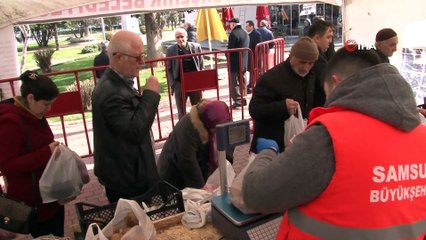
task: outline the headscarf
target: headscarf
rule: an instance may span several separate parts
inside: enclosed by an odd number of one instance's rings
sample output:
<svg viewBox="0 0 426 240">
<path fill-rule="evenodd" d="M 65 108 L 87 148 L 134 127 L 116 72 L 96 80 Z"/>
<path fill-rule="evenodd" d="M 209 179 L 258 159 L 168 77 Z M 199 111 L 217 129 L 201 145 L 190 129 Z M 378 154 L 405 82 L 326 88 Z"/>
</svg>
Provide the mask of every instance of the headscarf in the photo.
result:
<svg viewBox="0 0 426 240">
<path fill-rule="evenodd" d="M 215 129 L 216 125 L 227 122 L 229 122 L 231 118 L 230 114 L 229 109 L 225 102 L 216 100 L 207 103 L 201 106 L 199 110 L 199 116 L 205 127 L 209 133 L 209 163 L 208 161 L 209 169 L 209 176 L 218 166 L 216 155 L 216 136 L 215 132 L 210 131 Z"/>
</svg>

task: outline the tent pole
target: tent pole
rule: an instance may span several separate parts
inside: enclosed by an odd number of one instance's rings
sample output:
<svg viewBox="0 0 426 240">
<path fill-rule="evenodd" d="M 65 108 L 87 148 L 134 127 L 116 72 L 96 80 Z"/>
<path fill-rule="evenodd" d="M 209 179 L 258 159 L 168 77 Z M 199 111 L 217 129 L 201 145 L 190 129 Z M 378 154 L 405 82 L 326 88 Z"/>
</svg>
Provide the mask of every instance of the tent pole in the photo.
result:
<svg viewBox="0 0 426 240">
<path fill-rule="evenodd" d="M 211 36 L 211 32 L 209 18 L 209 10 L 211 9 L 206 9 L 206 19 L 208 31 L 208 41 L 209 49 L 210 53 L 212 51 Z M 213 67 L 212 61 L 212 57 L 213 56 L 209 55 L 210 65 L 210 69 L 214 68 Z"/>
<path fill-rule="evenodd" d="M 348 32 L 349 31 L 352 29 L 348 29 L 347 31 L 346 13 L 345 0 L 342 0 L 342 17 L 341 15 L 342 21 L 342 41 L 344 45 L 345 43 L 347 38 L 346 36 Z"/>
</svg>

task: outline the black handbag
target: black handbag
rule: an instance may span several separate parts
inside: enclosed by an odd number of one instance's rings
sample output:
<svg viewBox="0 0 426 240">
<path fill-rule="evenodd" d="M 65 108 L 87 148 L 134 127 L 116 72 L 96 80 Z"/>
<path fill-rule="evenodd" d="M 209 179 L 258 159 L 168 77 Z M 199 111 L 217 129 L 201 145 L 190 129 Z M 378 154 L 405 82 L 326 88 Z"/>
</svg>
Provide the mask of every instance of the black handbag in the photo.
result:
<svg viewBox="0 0 426 240">
<path fill-rule="evenodd" d="M 5 229 L 12 232 L 25 234 L 29 233 L 31 223 L 35 222 L 36 215 L 36 211 L 33 207 L 26 204 L 25 203 L 5 194 L 0 194 L 0 228 Z"/>
<path fill-rule="evenodd" d="M 35 208 L 26 204 L 26 203 L 10 196 L 3 192 L 3 191 L 0 185 L 0 229 L 4 229 L 16 233 L 28 234 L 31 228 L 31 225 L 36 223 L 37 213 L 37 204 Z M 31 146 L 25 122 L 24 123 L 24 135 L 27 153 L 31 151 Z M 31 173 L 32 181 L 33 195 L 36 196 L 36 178 L 35 173 Z M 2 101 L 3 103 L 7 101 Z"/>
</svg>

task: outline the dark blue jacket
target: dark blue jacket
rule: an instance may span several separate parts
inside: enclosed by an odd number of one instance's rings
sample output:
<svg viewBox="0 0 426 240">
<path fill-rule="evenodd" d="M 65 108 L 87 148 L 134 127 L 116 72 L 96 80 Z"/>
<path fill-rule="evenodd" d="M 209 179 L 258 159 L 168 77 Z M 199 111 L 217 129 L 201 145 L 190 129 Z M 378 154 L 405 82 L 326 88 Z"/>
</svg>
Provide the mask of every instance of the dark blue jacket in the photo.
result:
<svg viewBox="0 0 426 240">
<path fill-rule="evenodd" d="M 261 35 L 262 41 L 266 41 L 273 40 L 274 38 L 272 31 L 268 29 L 265 27 L 261 27 L 257 29 Z M 274 47 L 274 43 L 270 43 L 269 46 L 270 49 Z"/>
</svg>

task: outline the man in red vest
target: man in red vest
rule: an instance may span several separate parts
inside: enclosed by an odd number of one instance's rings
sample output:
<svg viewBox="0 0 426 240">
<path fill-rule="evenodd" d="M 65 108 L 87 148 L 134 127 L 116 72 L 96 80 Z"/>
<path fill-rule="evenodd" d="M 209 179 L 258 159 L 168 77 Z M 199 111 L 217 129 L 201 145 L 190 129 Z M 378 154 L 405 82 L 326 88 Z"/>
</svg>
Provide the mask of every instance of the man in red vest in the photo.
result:
<svg viewBox="0 0 426 240">
<path fill-rule="evenodd" d="M 253 210 L 264 213 L 285 212 L 284 217 L 277 235 L 278 239 L 423 239 L 426 232 L 426 165 L 424 151 L 426 145 L 426 126 L 420 124 L 419 116 L 411 87 L 394 66 L 386 63 L 380 64 L 380 59 L 374 51 L 364 50 L 349 52 L 342 48 L 334 56 L 325 70 L 325 92 L 327 96 L 325 107 L 312 110 L 307 129 L 295 138 L 292 145 L 279 155 L 275 151 L 271 140 L 261 139 L 258 145 L 258 155 L 247 170 L 243 184 L 243 194 L 246 205 Z"/>
</svg>

